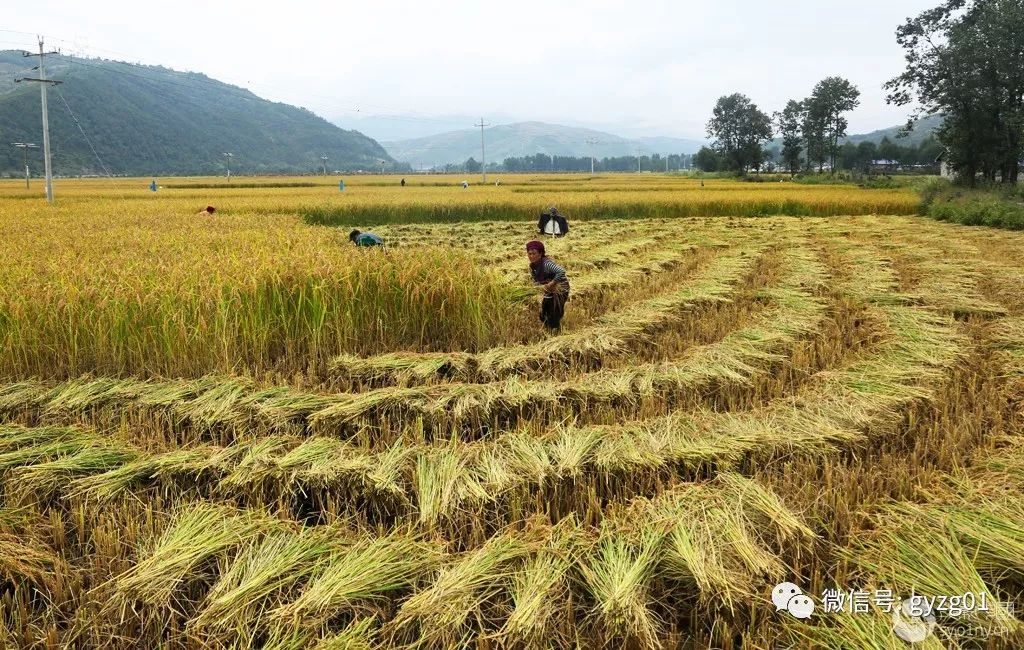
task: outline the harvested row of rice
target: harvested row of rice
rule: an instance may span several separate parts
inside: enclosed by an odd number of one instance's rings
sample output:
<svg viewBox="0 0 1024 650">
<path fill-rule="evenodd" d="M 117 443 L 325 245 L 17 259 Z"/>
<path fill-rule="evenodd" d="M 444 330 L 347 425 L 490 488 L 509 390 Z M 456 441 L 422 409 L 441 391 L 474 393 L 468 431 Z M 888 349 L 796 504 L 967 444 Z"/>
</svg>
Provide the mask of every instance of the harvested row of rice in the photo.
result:
<svg viewBox="0 0 1024 650">
<path fill-rule="evenodd" d="M 490 441 L 432 446 L 398 445 L 383 452 L 369 452 L 337 439 L 262 438 L 252 443 L 204 452 L 204 458 L 172 451 L 174 464 L 143 457 L 105 473 L 70 476 L 64 486 L 96 497 L 135 487 L 135 481 L 158 481 L 185 474 L 209 472 L 213 493 L 264 500 L 267 490 L 283 502 L 287 494 L 326 490 L 355 504 L 377 500 L 426 526 L 458 527 L 460 513 L 468 509 L 478 517 L 505 519 L 503 513 L 518 511 L 538 489 L 552 490 L 562 482 L 603 484 L 604 477 L 615 475 L 641 481 L 666 469 L 696 471 L 703 467 L 730 468 L 751 457 L 765 458 L 784 453 L 819 454 L 895 427 L 908 405 L 931 396 L 931 390 L 959 357 L 962 340 L 951 321 L 917 308 L 893 306 L 880 315 L 890 326 L 893 337 L 843 369 L 818 373 L 793 396 L 743 414 L 697 412 L 611 426 L 561 427 L 541 437 L 515 431 Z M 31 463 L 20 470 L 30 479 L 35 476 Z M 65 457 L 65 463 L 75 460 L 77 451 Z"/>
<path fill-rule="evenodd" d="M 751 480 L 732 474 L 723 474 L 711 482 L 682 485 L 653 499 L 639 499 L 597 528 L 582 525 L 571 516 L 554 525 L 533 521 L 495 534 L 475 548 L 459 551 L 401 529 L 374 536 L 354 535 L 344 527 L 295 528 L 251 513 L 212 506 L 178 510 L 166 531 L 132 568 L 112 580 L 116 603 L 139 599 L 151 608 L 177 602 L 194 613 L 187 626 L 207 641 L 243 642 L 264 636 L 308 639 L 331 637 L 332 620 L 373 621 L 361 626 L 360 636 L 393 643 L 425 642 L 442 646 L 461 643 L 499 629 L 504 639 L 530 643 L 558 638 L 558 614 L 566 608 L 580 610 L 579 616 L 593 619 L 607 637 L 657 648 L 661 624 L 649 608 L 657 576 L 697 593 L 701 599 L 751 597 L 755 582 L 781 574 L 781 564 L 770 548 L 781 542 L 814 537 L 812 532 L 775 496 Z M 722 535 L 733 542 L 725 553 L 716 550 Z M 208 566 L 213 573 L 188 571 L 198 566 Z M 209 589 L 193 589 L 196 582 L 212 585 Z"/>
<path fill-rule="evenodd" d="M 350 372 L 357 379 L 363 376 L 372 381 L 380 375 L 389 376 L 410 368 L 424 378 L 431 368 L 444 368 L 444 372 L 473 381 L 491 381 L 515 375 L 524 376 L 558 367 L 597 366 L 605 356 L 621 354 L 641 342 L 655 330 L 668 326 L 684 310 L 725 300 L 735 286 L 756 261 L 759 250 L 755 248 L 742 248 L 718 254 L 682 286 L 650 299 L 602 316 L 592 326 L 526 346 L 509 346 L 491 349 L 476 355 L 454 355 L 447 367 L 438 355 L 429 355 L 423 358 L 424 366 L 419 365 L 419 355 L 390 355 L 381 359 L 360 360 L 350 357 L 339 358 L 335 366 L 336 372 Z"/>
</svg>

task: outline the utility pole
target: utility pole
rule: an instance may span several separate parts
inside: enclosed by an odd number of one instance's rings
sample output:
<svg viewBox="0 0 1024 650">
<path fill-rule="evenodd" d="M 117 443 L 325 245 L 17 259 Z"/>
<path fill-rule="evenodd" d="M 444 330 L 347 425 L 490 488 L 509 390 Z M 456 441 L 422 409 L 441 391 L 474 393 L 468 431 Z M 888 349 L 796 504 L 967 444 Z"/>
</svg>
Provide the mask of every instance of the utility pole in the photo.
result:
<svg viewBox="0 0 1024 650">
<path fill-rule="evenodd" d="M 26 81 L 39 83 L 41 90 L 42 120 L 43 130 L 44 158 L 44 164 L 46 184 L 46 196 L 49 203 L 53 203 L 52 173 L 48 122 L 47 89 L 48 85 L 56 85 L 63 82 L 48 80 L 45 75 L 44 58 L 45 54 L 57 54 L 57 52 L 44 53 L 44 39 L 38 36 L 39 54 L 24 53 L 24 57 L 39 56 L 39 78 L 33 78 L 26 77 L 14 81 L 19 82 Z"/>
<path fill-rule="evenodd" d="M 29 148 L 38 148 L 38 145 L 34 143 L 28 143 L 16 142 L 11 144 L 16 147 L 22 149 L 23 153 L 23 162 L 25 170 L 26 189 L 30 189 L 30 173 L 27 155 Z"/>
<path fill-rule="evenodd" d="M 231 174 L 230 167 L 231 161 L 233 157 L 233 153 L 227 152 L 222 153 L 226 158 L 227 180 L 230 184 L 231 180 Z"/>
<path fill-rule="evenodd" d="M 594 173 L 595 162 L 594 157 L 594 145 L 601 144 L 598 140 L 592 138 L 588 138 L 585 143 L 590 146 L 591 170 L 591 175 L 595 174 Z"/>
<path fill-rule="evenodd" d="M 640 158 L 641 150 L 637 148 L 637 153 L 638 173 L 641 173 L 641 156 Z"/>
<path fill-rule="evenodd" d="M 485 186 L 486 184 L 486 164 L 485 153 L 484 132 L 484 128 L 491 125 L 483 123 L 483 118 L 481 117 L 479 124 L 475 124 L 472 126 L 481 128 L 481 147 L 482 181 Z"/>
<path fill-rule="evenodd" d="M 321 156 L 321 160 L 323 161 L 323 173 L 326 177 L 327 173 L 327 162 L 329 158 L 326 154 L 325 154 Z"/>
<path fill-rule="evenodd" d="M 665 170 L 667 174 L 669 171 L 669 154 L 666 154 L 665 161 Z"/>
</svg>

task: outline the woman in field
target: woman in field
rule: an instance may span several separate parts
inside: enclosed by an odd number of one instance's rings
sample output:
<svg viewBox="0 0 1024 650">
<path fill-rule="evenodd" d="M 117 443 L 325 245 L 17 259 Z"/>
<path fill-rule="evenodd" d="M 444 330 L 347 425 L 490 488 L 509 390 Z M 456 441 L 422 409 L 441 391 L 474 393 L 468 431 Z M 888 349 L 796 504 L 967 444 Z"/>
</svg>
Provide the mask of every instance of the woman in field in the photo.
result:
<svg viewBox="0 0 1024 650">
<path fill-rule="evenodd" d="M 555 332 L 560 331 L 560 322 L 564 314 L 564 307 L 569 295 L 569 282 L 564 268 L 546 256 L 544 244 L 536 239 L 525 244 L 530 265 L 530 272 L 534 282 L 543 286 L 544 294 L 541 304 L 540 319 L 548 330 Z"/>
<path fill-rule="evenodd" d="M 383 242 L 382 238 L 375 234 L 370 232 L 363 232 L 357 229 L 353 229 L 349 235 L 349 239 L 358 247 L 383 246 Z"/>
</svg>

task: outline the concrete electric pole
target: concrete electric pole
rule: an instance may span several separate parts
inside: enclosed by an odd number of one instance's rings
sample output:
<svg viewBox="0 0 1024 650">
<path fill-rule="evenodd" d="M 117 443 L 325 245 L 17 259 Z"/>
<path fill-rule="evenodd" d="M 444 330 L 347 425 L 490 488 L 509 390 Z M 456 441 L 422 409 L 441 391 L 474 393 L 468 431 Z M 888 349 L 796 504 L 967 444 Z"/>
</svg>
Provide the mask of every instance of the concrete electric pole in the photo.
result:
<svg viewBox="0 0 1024 650">
<path fill-rule="evenodd" d="M 481 128 L 481 152 L 482 162 L 481 160 L 482 168 L 482 180 L 483 184 L 486 184 L 486 162 L 485 155 L 484 132 L 484 127 L 491 125 L 487 124 L 484 124 L 482 116 L 479 124 L 475 124 L 472 126 Z"/>
<path fill-rule="evenodd" d="M 30 189 L 30 173 L 27 155 L 29 148 L 38 148 L 38 145 L 34 143 L 28 143 L 16 142 L 11 144 L 16 147 L 22 149 L 23 153 L 23 161 L 25 172 L 26 189 Z"/>
<path fill-rule="evenodd" d="M 231 161 L 233 157 L 233 153 L 227 152 L 222 153 L 225 157 L 226 161 L 227 176 L 227 180 L 230 184 L 231 180 L 231 172 L 230 167 Z"/>
<path fill-rule="evenodd" d="M 327 173 L 327 161 L 329 160 L 328 156 L 325 154 L 321 156 L 321 159 L 323 163 L 323 173 L 326 177 Z"/>
<path fill-rule="evenodd" d="M 18 82 L 25 81 L 39 83 L 41 90 L 42 120 L 43 129 L 44 163 L 47 201 L 52 204 L 53 200 L 52 173 L 48 121 L 47 90 L 48 86 L 63 83 L 47 79 L 45 73 L 44 58 L 45 54 L 58 54 L 54 52 L 44 53 L 44 41 L 41 35 L 38 39 L 39 49 L 39 54 L 25 53 L 24 57 L 39 56 L 39 63 L 38 67 L 39 77 L 31 78 L 27 77 L 14 80 Z"/>
<path fill-rule="evenodd" d="M 586 144 L 590 146 L 591 170 L 591 175 L 595 174 L 594 173 L 595 164 L 594 155 L 594 151 L 593 147 L 598 144 L 601 144 L 601 142 L 592 138 L 586 139 Z"/>
</svg>

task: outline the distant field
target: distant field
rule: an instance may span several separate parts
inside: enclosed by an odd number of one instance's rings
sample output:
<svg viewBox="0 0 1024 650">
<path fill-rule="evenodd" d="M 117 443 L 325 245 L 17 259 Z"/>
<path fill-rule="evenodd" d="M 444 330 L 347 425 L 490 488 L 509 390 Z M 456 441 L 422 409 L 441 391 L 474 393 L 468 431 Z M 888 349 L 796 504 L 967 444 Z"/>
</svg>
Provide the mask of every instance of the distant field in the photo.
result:
<svg viewBox="0 0 1024 650">
<path fill-rule="evenodd" d="M 311 222 L 328 225 L 519 220 L 534 218 L 548 204 L 555 203 L 573 219 L 644 218 L 671 218 L 685 216 L 822 216 L 878 214 L 895 215 L 916 214 L 920 199 L 912 189 L 862 189 L 847 185 L 802 185 L 785 182 L 755 183 L 711 179 L 702 181 L 681 176 L 612 174 L 608 175 L 488 175 L 488 185 L 480 185 L 480 176 L 406 176 L 407 187 L 399 187 L 400 176 L 381 176 L 266 178 L 234 178 L 235 189 L 225 189 L 225 178 L 166 179 L 164 189 L 155 194 L 147 190 L 151 179 L 57 181 L 57 192 L 64 203 L 114 198 L 136 210 L 176 211 L 198 210 L 216 197 L 219 209 L 234 213 L 254 212 L 299 214 Z M 0 180 L 0 197 L 19 198 L 27 195 L 23 182 Z M 460 186 L 463 178 L 473 184 L 465 190 Z M 39 196 L 39 180 L 29 195 Z M 347 183 L 344 192 L 338 190 L 339 179 Z"/>
<path fill-rule="evenodd" d="M 448 187 L 462 178 L 409 176 L 404 189 L 395 177 L 326 178 L 316 187 L 146 189 L 149 180 L 57 181 L 58 205 L 51 208 L 13 182 L 0 182 L 0 483 L 0 647 L 107 648 L 590 648 L 902 648 L 890 614 L 873 605 L 860 613 L 826 612 L 823 590 L 891 590 L 894 596 L 974 594 L 989 605 L 958 617 L 942 611 L 922 648 L 1021 647 L 1024 573 L 1024 235 L 913 218 L 916 197 L 911 191 L 705 181 L 659 176 L 501 177 L 501 186 Z M 569 271 L 573 290 L 561 335 L 541 333 L 523 247 L 548 203 L 570 215 L 570 236 L 547 240 L 549 253 Z M 817 606 L 809 621 L 775 609 L 771 589 L 782 580 L 798 584 Z M 353 224 L 384 236 L 388 249 L 356 250 L 346 239 Z M 187 179 L 186 185 L 214 185 L 224 179 Z M 265 179 L 269 186 L 311 179 Z"/>
</svg>

